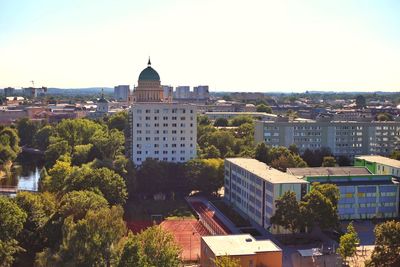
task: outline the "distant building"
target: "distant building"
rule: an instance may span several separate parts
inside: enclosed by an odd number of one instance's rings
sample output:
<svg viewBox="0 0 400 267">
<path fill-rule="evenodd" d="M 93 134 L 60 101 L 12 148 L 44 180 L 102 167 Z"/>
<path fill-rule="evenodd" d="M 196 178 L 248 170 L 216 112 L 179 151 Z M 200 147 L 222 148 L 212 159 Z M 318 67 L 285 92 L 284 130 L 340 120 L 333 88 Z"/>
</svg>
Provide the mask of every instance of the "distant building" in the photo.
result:
<svg viewBox="0 0 400 267">
<path fill-rule="evenodd" d="M 230 94 L 231 98 L 236 100 L 245 101 L 253 101 L 260 100 L 265 98 L 264 93 L 252 92 L 235 92 Z"/>
<path fill-rule="evenodd" d="M 194 87 L 193 92 L 194 96 L 193 97 L 197 99 L 206 99 L 208 100 L 210 96 L 209 93 L 209 86 L 207 85 L 201 85 Z"/>
<path fill-rule="evenodd" d="M 130 132 L 129 143 L 130 156 L 135 165 L 141 165 L 148 157 L 160 161 L 179 162 L 185 162 L 196 157 L 197 132 L 196 109 L 195 105 L 175 103 L 164 97 L 164 89 L 161 85 L 159 74 L 152 67 L 149 59 L 148 66 L 139 74 L 138 86 L 134 88 L 133 97 L 133 104 L 129 113 Z"/>
<path fill-rule="evenodd" d="M 255 142 L 265 142 L 273 146 L 283 146 L 288 147 L 292 144 L 296 144 L 302 154 L 307 149 L 315 150 L 324 147 L 329 147 L 334 156 L 345 156 L 352 157 L 355 155 L 369 155 L 374 154 L 383 155 L 387 155 L 391 154 L 393 150 L 399 147 L 400 129 L 400 121 L 374 121 L 370 122 L 356 121 L 333 121 L 329 118 L 322 117 L 317 120 L 295 121 L 257 121 L 255 128 Z"/>
<path fill-rule="evenodd" d="M 173 87 L 171 86 L 164 85 L 162 86 L 163 88 L 163 92 L 164 100 L 167 101 L 172 101 L 173 97 Z"/>
<path fill-rule="evenodd" d="M 282 267 L 282 250 L 275 243 L 270 240 L 257 240 L 248 234 L 242 234 L 238 235 L 216 236 L 203 236 L 201 240 L 201 248 L 200 265 L 203 267 L 215 267 L 214 260 L 219 257 L 227 256 L 240 260 L 240 266 L 253 267 L 259 266 L 278 267 Z"/>
<path fill-rule="evenodd" d="M 15 95 L 15 89 L 11 87 L 6 87 L 8 88 L 4 88 L 4 96 L 6 97 L 10 97 Z"/>
<path fill-rule="evenodd" d="M 119 85 L 114 87 L 114 97 L 117 101 L 121 101 L 126 102 L 128 101 L 129 93 L 130 95 L 130 90 L 129 85 Z"/>
<path fill-rule="evenodd" d="M 308 182 L 291 174 L 285 173 L 275 169 L 258 160 L 246 158 L 227 158 L 224 165 L 225 169 L 224 186 L 225 193 L 224 199 L 248 218 L 262 227 L 274 233 L 286 233 L 286 230 L 271 224 L 270 219 L 276 210 L 275 201 L 281 197 L 286 191 L 292 191 L 296 193 L 297 200 L 302 199 L 307 192 Z"/>
<path fill-rule="evenodd" d="M 174 97 L 176 99 L 187 99 L 191 98 L 190 89 L 190 87 L 188 86 L 178 86 L 175 88 Z"/>
<path fill-rule="evenodd" d="M 45 87 L 37 88 L 33 87 L 22 88 L 23 94 L 24 96 L 28 98 L 35 98 L 39 96 L 45 96 L 47 92 L 47 87 Z"/>
</svg>

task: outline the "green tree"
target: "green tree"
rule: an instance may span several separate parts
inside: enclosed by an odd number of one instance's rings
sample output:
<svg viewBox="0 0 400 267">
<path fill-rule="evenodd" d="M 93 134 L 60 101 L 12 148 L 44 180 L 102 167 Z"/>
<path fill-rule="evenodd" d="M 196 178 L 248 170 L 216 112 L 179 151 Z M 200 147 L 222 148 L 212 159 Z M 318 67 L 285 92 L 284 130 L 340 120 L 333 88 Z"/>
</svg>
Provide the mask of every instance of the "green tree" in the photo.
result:
<svg viewBox="0 0 400 267">
<path fill-rule="evenodd" d="M 115 248 L 118 243 L 126 233 L 126 227 L 123 218 L 123 208 L 114 206 L 110 208 L 104 208 L 97 211 L 89 210 L 84 218 L 76 222 L 70 216 L 65 220 L 63 230 L 63 240 L 58 255 L 61 260 L 58 266 L 109 266 L 113 263 L 113 254 L 116 253 Z"/>
<path fill-rule="evenodd" d="M 45 152 L 45 156 L 46 166 L 49 167 L 53 166 L 55 162 L 59 159 L 60 156 L 65 155 L 69 155 L 71 152 L 71 147 L 69 146 L 67 141 L 60 140 L 58 141 L 54 141 L 56 142 L 50 144 Z"/>
<path fill-rule="evenodd" d="M 15 200 L 18 205 L 27 215 L 27 219 L 21 232 L 18 237 L 18 240 L 21 245 L 26 251 L 22 257 L 25 261 L 33 261 L 35 254 L 44 248 L 45 240 L 42 235 L 41 229 L 47 222 L 55 211 L 56 209 L 56 204 L 54 196 L 49 193 L 41 193 L 19 192 L 16 197 Z"/>
<path fill-rule="evenodd" d="M 278 225 L 283 227 L 288 230 L 293 234 L 303 226 L 299 203 L 297 201 L 295 192 L 291 191 L 286 191 L 280 198 L 275 201 L 276 208 L 275 213 L 270 220 L 272 224 Z"/>
<path fill-rule="evenodd" d="M 0 165 L 2 165 L 10 161 L 12 162 L 13 161 L 17 158 L 17 154 L 12 150 L 10 146 L 3 146 L 3 144 L 0 148 Z"/>
<path fill-rule="evenodd" d="M 199 115 L 197 118 L 198 124 L 204 126 L 210 125 L 211 123 L 211 122 L 207 116 L 205 115 Z"/>
<path fill-rule="evenodd" d="M 371 256 L 371 260 L 365 264 L 369 267 L 393 267 L 400 266 L 400 222 L 392 221 L 388 221 L 377 225 L 374 230 L 375 236 L 375 246 Z"/>
<path fill-rule="evenodd" d="M 257 159 L 257 160 L 265 163 L 269 162 L 269 150 L 270 148 L 263 142 L 258 144 L 257 145 L 255 151 L 255 159 Z"/>
<path fill-rule="evenodd" d="M 357 247 L 360 241 L 358 237 L 357 233 L 354 228 L 352 222 L 350 222 L 347 228 L 347 232 L 343 235 L 340 238 L 338 252 L 346 263 L 347 258 L 352 257 L 356 254 L 357 250 Z"/>
<path fill-rule="evenodd" d="M 390 158 L 398 160 L 400 160 L 400 150 L 394 150 L 390 156 Z"/>
<path fill-rule="evenodd" d="M 63 140 L 67 142 L 70 147 L 74 147 L 77 145 L 88 144 L 92 138 L 95 133 L 99 131 L 105 131 L 106 126 L 100 124 L 90 120 L 86 119 L 66 119 L 57 124 L 56 129 L 57 136 Z"/>
<path fill-rule="evenodd" d="M 336 161 L 334 157 L 332 156 L 327 156 L 323 158 L 322 167 L 335 167 L 336 165 Z"/>
<path fill-rule="evenodd" d="M 135 236 L 130 235 L 123 249 L 119 265 L 120 267 L 127 266 L 138 266 L 149 267 L 153 266 L 162 267 L 179 267 L 182 263 L 180 258 L 181 250 L 178 245 L 174 242 L 174 238 L 171 233 L 165 231 L 159 226 L 153 226 L 140 233 Z"/>
<path fill-rule="evenodd" d="M 8 127 L 4 127 L 0 132 L 0 144 L 3 146 L 9 146 L 12 151 L 16 154 L 18 154 L 20 151 L 19 143 L 20 139 L 19 138 L 16 130 Z"/>
<path fill-rule="evenodd" d="M 235 138 L 231 132 L 229 131 L 215 131 L 217 132 L 212 132 L 209 136 L 205 136 L 208 142 L 208 145 L 214 145 L 220 152 L 221 156 L 226 157 L 227 154 L 229 150 L 231 150 L 235 143 Z"/>
<path fill-rule="evenodd" d="M 38 123 L 28 119 L 29 118 L 22 118 L 24 119 L 20 119 L 17 123 L 18 134 L 20 138 L 21 144 L 21 145 L 26 146 L 32 147 L 34 139 L 34 137 L 39 127 Z"/>
<path fill-rule="evenodd" d="M 252 117 L 248 116 L 237 116 L 233 118 L 230 122 L 231 125 L 234 126 L 239 126 L 246 123 L 250 123 L 250 124 L 254 123 L 254 121 Z"/>
<path fill-rule="evenodd" d="M 88 190 L 98 192 L 102 194 L 109 203 L 113 205 L 118 204 L 123 204 L 126 202 L 127 196 L 126 184 L 121 176 L 110 169 L 106 168 L 92 169 L 89 166 L 85 165 L 80 168 L 75 167 L 71 173 L 71 174 L 66 177 L 63 184 L 63 189 L 62 189 L 64 193 L 77 190 Z"/>
<path fill-rule="evenodd" d="M 111 129 L 109 130 L 116 129 L 123 132 L 128 126 L 128 113 L 124 111 L 111 115 L 107 122 L 108 128 Z"/>
<path fill-rule="evenodd" d="M 214 194 L 223 186 L 224 168 L 222 159 L 195 159 L 188 161 L 185 165 L 185 176 L 190 182 L 191 186 L 193 190 L 198 190 L 204 193 L 209 195 Z"/>
<path fill-rule="evenodd" d="M 114 160 L 116 156 L 122 152 L 124 147 L 125 139 L 124 135 L 121 131 L 114 129 L 110 130 L 112 131 L 106 132 L 98 131 L 92 136 L 91 141 L 99 153 L 98 158 L 101 159 L 105 159 Z"/>
<path fill-rule="evenodd" d="M 213 145 L 206 147 L 203 151 L 202 159 L 203 158 L 219 158 L 221 157 L 220 152 L 214 145 Z"/>
<path fill-rule="evenodd" d="M 68 218 L 66 217 L 72 216 L 75 221 L 82 219 L 85 217 L 88 211 L 97 211 L 102 209 L 108 207 L 108 203 L 106 199 L 102 196 L 94 192 L 90 191 L 72 191 L 65 194 L 61 199 L 58 212 L 63 218 Z"/>
<path fill-rule="evenodd" d="M 50 136 L 54 135 L 55 133 L 55 129 L 50 125 L 46 125 L 37 131 L 34 137 L 34 139 L 33 143 L 35 147 L 43 151 L 45 151 L 49 145 L 50 143 Z"/>
<path fill-rule="evenodd" d="M 73 170 L 73 168 L 69 159 L 64 160 L 57 160 L 55 164 L 53 166 L 49 171 L 49 176 L 51 177 L 46 178 L 42 184 L 42 188 L 44 191 L 48 191 L 56 193 L 60 192 L 64 187 L 65 183 L 65 181 L 71 174 Z"/>
<path fill-rule="evenodd" d="M 145 267 L 149 267 L 148 262 L 147 264 L 146 258 L 143 251 L 142 250 L 141 245 L 137 238 L 130 232 L 129 232 L 126 243 L 124 245 L 120 258 L 118 265 L 118 267 L 139 266 Z"/>
<path fill-rule="evenodd" d="M 272 113 L 272 109 L 271 107 L 264 104 L 260 104 L 256 106 L 256 111 L 259 112 Z"/>
<path fill-rule="evenodd" d="M 300 209 L 303 215 L 303 220 L 307 226 L 311 228 L 317 226 L 324 230 L 337 229 L 339 221 L 337 210 L 337 200 L 339 195 L 338 186 L 332 185 L 323 189 L 317 185 L 312 187 L 310 192 L 306 194 L 300 204 Z M 323 194 L 327 193 L 328 195 Z"/>
<path fill-rule="evenodd" d="M 23 251 L 16 240 L 17 236 L 22 230 L 27 217 L 26 213 L 12 200 L 6 197 L 0 196 L 0 265 L 7 267 L 11 266 L 14 261 L 14 255 L 19 252 Z"/>
<path fill-rule="evenodd" d="M 299 149 L 296 144 L 291 144 L 288 148 L 291 153 L 294 154 L 299 155 Z"/>
<path fill-rule="evenodd" d="M 217 118 L 214 123 L 214 126 L 217 127 L 224 127 L 228 126 L 229 123 L 227 119 L 225 118 Z"/>
<path fill-rule="evenodd" d="M 376 120 L 379 121 L 392 121 L 393 119 L 393 118 L 390 114 L 386 113 L 380 113 L 376 116 Z"/>
<path fill-rule="evenodd" d="M 72 156 L 72 164 L 76 166 L 80 166 L 85 163 L 86 163 L 91 160 L 90 155 L 90 153 L 93 147 L 93 144 L 87 144 L 85 145 L 78 145 L 74 147 L 74 150 Z"/>
<path fill-rule="evenodd" d="M 364 96 L 362 95 L 357 95 L 356 100 L 356 107 L 359 109 L 365 108 L 366 106 L 366 100 Z"/>
<path fill-rule="evenodd" d="M 231 257 L 227 255 L 223 256 L 219 256 L 215 258 L 214 263 L 216 267 L 241 267 L 240 259 L 236 259 Z"/>
</svg>

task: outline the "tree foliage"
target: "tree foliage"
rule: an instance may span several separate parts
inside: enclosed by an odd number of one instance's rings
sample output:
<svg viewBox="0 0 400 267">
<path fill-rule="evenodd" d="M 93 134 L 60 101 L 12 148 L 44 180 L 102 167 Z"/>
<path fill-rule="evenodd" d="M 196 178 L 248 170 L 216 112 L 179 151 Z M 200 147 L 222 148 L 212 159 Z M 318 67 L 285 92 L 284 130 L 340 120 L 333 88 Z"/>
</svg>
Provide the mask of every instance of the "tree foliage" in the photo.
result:
<svg viewBox="0 0 400 267">
<path fill-rule="evenodd" d="M 272 113 L 272 109 L 271 107 L 264 104 L 260 104 L 256 106 L 256 111 L 259 112 Z"/>
<path fill-rule="evenodd" d="M 365 265 L 371 267 L 391 267 L 400 266 L 400 222 L 392 221 L 388 221 L 377 225 L 374 230 L 375 236 L 375 245 L 371 258 L 371 260 Z"/>
<path fill-rule="evenodd" d="M 216 259 L 214 261 L 215 266 L 218 267 L 239 267 L 241 266 L 240 259 L 236 259 L 231 257 L 227 255 L 222 256 L 216 257 Z"/>
<path fill-rule="evenodd" d="M 217 118 L 214 123 L 214 126 L 217 127 L 227 127 L 229 123 L 229 121 L 225 118 Z"/>
<path fill-rule="evenodd" d="M 181 249 L 175 244 L 173 236 L 168 232 L 162 230 L 160 226 L 154 226 L 147 229 L 141 233 L 134 236 L 129 234 L 128 240 L 124 246 L 118 267 L 129 266 L 137 266 L 150 267 L 154 266 L 161 267 L 176 267 L 181 266 L 181 261 L 180 257 Z"/>
<path fill-rule="evenodd" d="M 300 206 L 296 198 L 295 192 L 291 191 L 286 191 L 280 198 L 275 201 L 276 210 L 274 215 L 270 218 L 271 223 L 277 225 L 281 226 L 289 230 L 293 234 L 297 231 L 301 229 L 302 223 L 303 218 L 300 210 Z"/>
<path fill-rule="evenodd" d="M 360 241 L 352 223 L 351 221 L 347 227 L 347 230 L 345 234 L 340 237 L 338 252 L 344 260 L 345 262 L 347 258 L 352 257 L 356 254 L 357 248 L 358 245 Z"/>
<path fill-rule="evenodd" d="M 323 157 L 322 167 L 335 167 L 336 165 L 336 159 L 332 156 L 325 156 L 327 157 Z"/>
<path fill-rule="evenodd" d="M 13 201 L 9 198 L 0 196 L 0 265 L 5 267 L 11 266 L 14 261 L 14 256 L 17 252 L 21 252 L 22 250 L 18 243 L 16 239 L 18 235 L 22 230 L 27 217 L 26 213 Z"/>
</svg>

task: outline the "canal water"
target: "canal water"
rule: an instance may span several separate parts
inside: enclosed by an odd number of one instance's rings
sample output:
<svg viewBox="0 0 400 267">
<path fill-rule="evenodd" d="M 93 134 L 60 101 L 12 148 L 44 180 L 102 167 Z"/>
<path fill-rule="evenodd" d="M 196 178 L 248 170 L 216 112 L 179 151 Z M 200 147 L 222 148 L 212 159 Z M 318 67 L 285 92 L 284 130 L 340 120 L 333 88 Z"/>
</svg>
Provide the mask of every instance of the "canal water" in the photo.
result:
<svg viewBox="0 0 400 267">
<path fill-rule="evenodd" d="M 21 153 L 17 159 L 14 163 L 12 168 L 11 175 L 8 177 L 0 180 L 0 185 L 16 186 L 20 189 L 32 191 L 38 191 L 38 185 L 40 177 L 40 172 L 44 164 L 43 158 L 37 155 L 32 155 L 25 153 Z"/>
</svg>

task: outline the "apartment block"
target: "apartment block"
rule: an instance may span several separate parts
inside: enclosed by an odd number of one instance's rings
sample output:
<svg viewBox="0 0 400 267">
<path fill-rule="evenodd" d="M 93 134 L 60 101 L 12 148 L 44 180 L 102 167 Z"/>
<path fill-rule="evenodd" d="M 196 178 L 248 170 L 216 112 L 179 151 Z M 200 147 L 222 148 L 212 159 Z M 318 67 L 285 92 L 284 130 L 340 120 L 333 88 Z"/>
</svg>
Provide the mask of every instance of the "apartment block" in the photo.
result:
<svg viewBox="0 0 400 267">
<path fill-rule="evenodd" d="M 277 233 L 283 233 L 285 230 L 275 226 L 271 227 L 270 218 L 275 212 L 275 201 L 288 191 L 292 191 L 296 193 L 297 200 L 300 200 L 307 192 L 308 182 L 293 175 L 279 171 L 261 162 L 254 159 L 242 158 L 229 158 L 225 160 L 225 167 L 224 186 L 225 192 L 224 199 L 232 205 L 247 217 L 259 225 L 272 232 Z"/>
<path fill-rule="evenodd" d="M 338 156 L 370 155 L 371 154 L 388 155 L 395 149 L 399 147 L 398 141 L 400 137 L 400 121 L 387 121 L 383 122 L 377 121 L 368 122 L 348 121 L 331 121 L 322 119 L 317 121 L 312 120 L 298 121 L 257 121 L 255 128 L 255 142 L 265 142 L 273 146 L 283 146 L 287 147 L 295 143 L 302 153 L 307 149 L 314 150 L 323 147 L 327 147 L 331 149 L 333 155 Z"/>
</svg>

